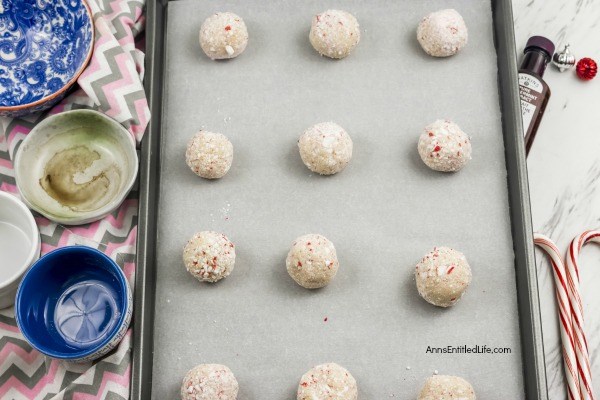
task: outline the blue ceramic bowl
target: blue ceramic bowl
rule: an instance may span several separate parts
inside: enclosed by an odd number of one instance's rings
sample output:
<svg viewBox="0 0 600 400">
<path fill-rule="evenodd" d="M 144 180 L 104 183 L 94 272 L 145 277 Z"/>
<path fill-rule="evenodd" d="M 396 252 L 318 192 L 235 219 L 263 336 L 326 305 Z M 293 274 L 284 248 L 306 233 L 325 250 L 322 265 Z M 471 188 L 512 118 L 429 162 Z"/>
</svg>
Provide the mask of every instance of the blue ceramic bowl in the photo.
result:
<svg viewBox="0 0 600 400">
<path fill-rule="evenodd" d="M 15 314 L 18 326 L 29 344 L 42 353 L 53 358 L 77 362 L 91 361 L 107 353 L 117 345 L 126 333 L 132 315 L 132 294 L 125 276 L 117 264 L 101 252 L 92 248 L 83 246 L 70 246 L 55 250 L 42 257 L 25 273 L 17 292 L 15 306 Z"/>
<path fill-rule="evenodd" d="M 0 116 L 20 116 L 49 108 L 61 100 L 86 67 L 92 55 L 94 38 L 93 18 L 85 0 L 0 0 Z"/>
</svg>

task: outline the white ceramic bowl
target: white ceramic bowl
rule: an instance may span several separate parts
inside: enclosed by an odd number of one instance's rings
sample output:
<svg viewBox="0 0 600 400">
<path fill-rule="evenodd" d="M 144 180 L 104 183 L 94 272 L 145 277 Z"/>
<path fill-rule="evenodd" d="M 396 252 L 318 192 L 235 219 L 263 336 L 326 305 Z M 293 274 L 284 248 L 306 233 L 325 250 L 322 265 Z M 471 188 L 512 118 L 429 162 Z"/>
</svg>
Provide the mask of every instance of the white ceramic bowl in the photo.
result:
<svg viewBox="0 0 600 400">
<path fill-rule="evenodd" d="M 39 232 L 33 216 L 25 204 L 9 193 L 0 191 L 0 310 L 10 306 L 14 303 L 17 289 L 22 277 L 29 267 L 39 258 L 41 243 Z"/>
<path fill-rule="evenodd" d="M 42 121 L 29 133 L 17 151 L 14 163 L 16 182 L 25 203 L 31 208 L 53 221 L 67 225 L 78 225 L 101 219 L 119 206 L 133 186 L 138 173 L 138 161 L 134 140 L 128 131 L 119 123 L 101 113 L 90 110 L 74 110 L 54 115 Z"/>
</svg>

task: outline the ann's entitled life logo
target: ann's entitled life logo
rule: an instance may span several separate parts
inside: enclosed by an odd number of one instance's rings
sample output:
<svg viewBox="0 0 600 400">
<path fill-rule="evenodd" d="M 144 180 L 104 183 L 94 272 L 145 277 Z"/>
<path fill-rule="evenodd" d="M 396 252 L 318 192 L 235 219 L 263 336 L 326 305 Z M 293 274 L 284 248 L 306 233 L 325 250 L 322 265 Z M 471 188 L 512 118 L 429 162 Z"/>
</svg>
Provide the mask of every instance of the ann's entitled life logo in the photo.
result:
<svg viewBox="0 0 600 400">
<path fill-rule="evenodd" d="M 440 347 L 427 346 L 426 350 L 426 354 L 512 354 L 512 349 L 508 347 L 493 347 L 486 345 L 480 345 L 468 346 L 466 345 L 454 346 L 448 345 L 450 346 Z"/>
</svg>

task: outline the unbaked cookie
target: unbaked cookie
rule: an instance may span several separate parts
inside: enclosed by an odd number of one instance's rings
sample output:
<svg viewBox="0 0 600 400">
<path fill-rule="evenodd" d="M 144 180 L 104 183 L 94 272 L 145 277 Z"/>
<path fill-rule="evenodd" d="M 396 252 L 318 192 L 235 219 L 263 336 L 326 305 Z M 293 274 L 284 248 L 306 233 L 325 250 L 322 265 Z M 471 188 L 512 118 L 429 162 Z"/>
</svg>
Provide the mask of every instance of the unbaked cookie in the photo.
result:
<svg viewBox="0 0 600 400">
<path fill-rule="evenodd" d="M 248 43 L 248 33 L 247 28 L 242 18 L 235 14 L 230 12 L 219 12 L 208 17 L 203 23 L 200 29 L 199 39 L 201 48 L 208 57 L 212 59 L 228 59 L 236 57 L 244 51 Z"/>
<path fill-rule="evenodd" d="M 458 171 L 464 167 L 471 159 L 472 148 L 469 136 L 454 122 L 447 120 L 438 120 L 425 127 L 423 132 L 420 136 L 418 143 L 418 153 L 425 164 L 433 170 L 444 172 L 453 172 Z"/>
<path fill-rule="evenodd" d="M 338 270 L 339 266 L 336 250 L 332 242 L 323 236 L 318 234 L 308 234 L 299 237 L 295 240 L 286 258 L 286 265 L 289 275 L 300 285 L 305 288 L 312 289 L 320 288 L 328 285 L 335 276 Z"/>
<path fill-rule="evenodd" d="M 298 141 L 299 152 L 303 162 L 312 171 L 324 175 L 331 175 L 342 171 L 348 164 L 352 158 L 353 146 L 353 142 L 349 135 L 342 127 L 335 123 L 331 122 L 323 122 L 312 126 L 305 131 L 300 137 Z"/>
<path fill-rule="evenodd" d="M 436 57 L 446 57 L 454 55 L 458 52 L 467 44 L 468 38 L 468 32 L 467 27 L 461 15 L 455 9 L 446 9 L 431 13 L 423 18 L 419 24 L 417 30 L 417 38 L 424 51 L 430 55 Z"/>
<path fill-rule="evenodd" d="M 427 379 L 419 395 L 418 400 L 476 400 L 476 396 L 473 388 L 467 381 L 462 378 L 453 376 L 436 375 Z"/>
<path fill-rule="evenodd" d="M 344 58 L 350 54 L 360 41 L 360 31 L 358 22 L 354 16 L 346 11 L 336 10 L 327 10 L 313 17 L 309 38 L 311 44 L 319 54 L 336 59 Z"/>
<path fill-rule="evenodd" d="M 356 400 L 358 395 L 357 385 L 356 381 L 349 371 L 337 364 L 333 363 L 327 363 L 316 366 L 304 374 L 301 379 L 298 387 L 297 396 L 297 400 Z"/>
<path fill-rule="evenodd" d="M 239 385 L 233 373 L 227 366 L 216 364 L 201 364 L 189 370 L 182 382 L 181 395 L 181 400 L 236 400 L 238 395 Z"/>
<path fill-rule="evenodd" d="M 472 278 L 471 269 L 464 255 L 460 252 L 447 247 L 439 247 L 434 249 L 423 257 L 420 262 L 416 265 L 415 274 L 416 283 L 419 294 L 428 302 L 434 305 L 442 307 L 448 307 L 454 305 L 463 295 L 470 283 Z"/>
<path fill-rule="evenodd" d="M 218 179 L 224 176 L 229 170 L 232 164 L 233 158 L 233 145 L 225 135 L 201 130 L 192 137 L 188 143 L 185 156 L 188 167 L 197 175 L 203 178 L 210 179 Z"/>
<path fill-rule="evenodd" d="M 212 282 L 216 282 L 230 275 L 234 268 L 235 260 L 236 256 L 234 244 L 224 235 L 213 231 L 203 231 L 195 234 L 184 247 L 183 256 L 184 265 L 190 274 L 200 281 Z"/>
</svg>

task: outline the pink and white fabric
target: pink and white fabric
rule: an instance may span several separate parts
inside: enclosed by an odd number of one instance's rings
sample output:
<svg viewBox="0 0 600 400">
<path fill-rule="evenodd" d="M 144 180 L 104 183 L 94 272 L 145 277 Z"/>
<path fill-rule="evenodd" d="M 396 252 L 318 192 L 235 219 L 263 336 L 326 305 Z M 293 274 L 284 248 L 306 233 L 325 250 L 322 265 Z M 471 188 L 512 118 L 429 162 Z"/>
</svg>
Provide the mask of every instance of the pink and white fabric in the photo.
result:
<svg viewBox="0 0 600 400">
<path fill-rule="evenodd" d="M 122 123 L 139 143 L 143 136 L 150 117 L 147 99 L 143 88 L 144 60 L 143 46 L 144 0 L 88 0 L 95 21 L 96 39 L 92 60 L 78 81 L 80 87 L 47 113 L 33 115 L 17 119 L 0 118 L 0 127 L 3 133 L 0 137 L 0 190 L 18 195 L 11 161 L 20 143 L 35 125 L 49 115 L 72 109 L 89 108 L 101 111 Z M 89 364 L 72 364 L 49 359 L 31 348 L 23 338 L 16 325 L 13 308 L 0 310 L 0 399 L 129 399 L 131 364 L 131 329 L 117 348 L 102 359 Z M 42 240 L 42 254 L 70 244 L 82 244 L 98 248 L 114 259 L 124 270 L 132 286 L 134 279 L 138 204 L 136 187 L 118 209 L 100 221 L 76 227 L 66 227 L 52 222 L 40 216 L 36 217 Z"/>
</svg>

